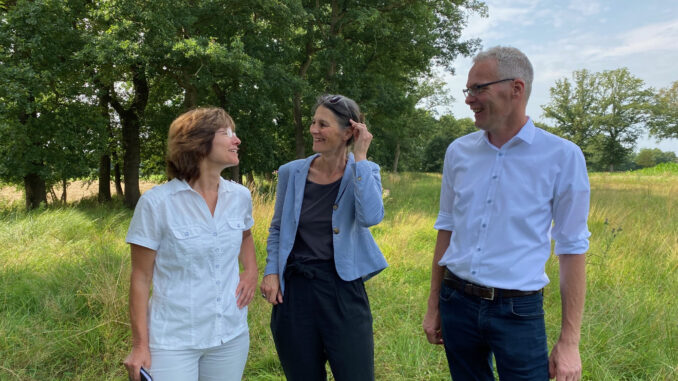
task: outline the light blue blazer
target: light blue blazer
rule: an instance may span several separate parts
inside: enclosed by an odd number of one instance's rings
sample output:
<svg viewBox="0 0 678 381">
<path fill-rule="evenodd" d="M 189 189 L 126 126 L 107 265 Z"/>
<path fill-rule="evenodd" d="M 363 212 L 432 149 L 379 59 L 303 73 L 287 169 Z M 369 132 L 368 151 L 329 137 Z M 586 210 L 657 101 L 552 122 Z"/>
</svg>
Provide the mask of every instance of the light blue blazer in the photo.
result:
<svg viewBox="0 0 678 381">
<path fill-rule="evenodd" d="M 368 228 L 381 222 L 384 216 L 380 171 L 379 165 L 365 160 L 356 163 L 353 154 L 349 153 L 348 159 L 335 203 L 332 216 L 334 260 L 338 274 L 343 280 L 350 281 L 362 277 L 366 280 L 388 266 L 384 257 L 377 245 Z M 311 163 L 319 154 L 315 154 L 305 159 L 296 160 L 283 165 L 278 169 L 278 180 L 274 215 L 269 230 L 267 245 L 267 257 L 264 275 L 279 274 L 281 290 L 284 294 L 284 270 L 295 240 L 303 199 L 305 185 Z"/>
</svg>

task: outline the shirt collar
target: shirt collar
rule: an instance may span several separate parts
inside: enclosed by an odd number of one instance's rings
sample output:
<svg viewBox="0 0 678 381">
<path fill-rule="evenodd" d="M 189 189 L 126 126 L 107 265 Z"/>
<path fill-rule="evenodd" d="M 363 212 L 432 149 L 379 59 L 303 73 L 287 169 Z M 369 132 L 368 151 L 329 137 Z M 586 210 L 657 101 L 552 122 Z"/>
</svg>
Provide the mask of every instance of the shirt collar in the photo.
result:
<svg viewBox="0 0 678 381">
<path fill-rule="evenodd" d="M 528 144 L 532 143 L 534 139 L 535 131 L 536 127 L 529 116 L 527 121 L 521 128 L 517 134 L 507 142 L 507 144 L 519 139 L 523 141 Z M 478 143 L 484 141 L 491 145 L 488 135 L 487 131 L 483 131 L 483 133 L 478 135 Z"/>
<path fill-rule="evenodd" d="M 522 140 L 528 144 L 530 144 L 533 142 L 535 133 L 535 126 L 531 118 L 529 116 L 527 121 L 522 127 L 518 133 L 514 138 L 517 138 Z"/>
<path fill-rule="evenodd" d="M 183 191 L 194 191 L 186 181 L 175 178 L 168 183 L 170 187 L 170 193 L 173 194 Z M 219 184 L 219 194 L 230 192 L 231 188 L 229 182 L 222 177 L 220 177 Z"/>
</svg>

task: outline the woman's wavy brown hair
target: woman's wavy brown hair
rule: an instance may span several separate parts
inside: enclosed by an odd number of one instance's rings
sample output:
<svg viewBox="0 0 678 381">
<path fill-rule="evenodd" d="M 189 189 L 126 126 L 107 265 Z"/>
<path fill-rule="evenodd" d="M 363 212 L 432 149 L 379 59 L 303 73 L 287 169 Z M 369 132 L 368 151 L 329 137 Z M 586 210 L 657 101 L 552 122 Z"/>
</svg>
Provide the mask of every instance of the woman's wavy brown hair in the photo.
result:
<svg viewBox="0 0 678 381">
<path fill-rule="evenodd" d="M 216 131 L 221 128 L 230 128 L 235 132 L 235 125 L 230 115 L 220 108 L 196 108 L 181 115 L 172 122 L 169 129 L 167 154 L 166 158 L 168 179 L 177 178 L 188 182 L 200 178 L 199 164 L 210 152 Z"/>
</svg>

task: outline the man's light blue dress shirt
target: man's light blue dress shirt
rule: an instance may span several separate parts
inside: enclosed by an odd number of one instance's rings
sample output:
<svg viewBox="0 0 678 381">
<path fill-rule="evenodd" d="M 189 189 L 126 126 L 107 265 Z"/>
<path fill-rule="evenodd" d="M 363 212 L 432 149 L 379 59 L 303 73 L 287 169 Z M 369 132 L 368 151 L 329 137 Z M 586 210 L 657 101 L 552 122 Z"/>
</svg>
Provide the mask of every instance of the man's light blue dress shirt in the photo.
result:
<svg viewBox="0 0 678 381">
<path fill-rule="evenodd" d="M 439 214 L 434 227 L 439 230 L 453 231 L 450 244 L 439 263 L 463 279 L 485 286 L 528 291 L 542 289 L 549 281 L 544 269 L 551 252 L 551 239 L 555 240 L 555 254 L 584 254 L 588 249 L 590 234 L 587 227 L 590 190 L 584 157 L 580 149 L 574 144 L 534 126 L 529 118 L 517 135 L 499 149 L 490 143 L 486 132 L 478 131 L 462 137 L 451 143 L 445 155 Z"/>
</svg>

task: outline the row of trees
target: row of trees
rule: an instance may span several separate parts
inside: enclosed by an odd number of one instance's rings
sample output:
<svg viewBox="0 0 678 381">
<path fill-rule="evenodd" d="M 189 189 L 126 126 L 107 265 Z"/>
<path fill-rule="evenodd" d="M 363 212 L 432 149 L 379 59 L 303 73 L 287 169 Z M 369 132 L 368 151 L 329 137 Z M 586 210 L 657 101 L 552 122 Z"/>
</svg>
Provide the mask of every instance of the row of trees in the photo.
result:
<svg viewBox="0 0 678 381">
<path fill-rule="evenodd" d="M 674 152 L 666 152 L 656 148 L 651 149 L 645 148 L 646 149 L 641 149 L 638 153 L 633 155 L 632 160 L 633 165 L 633 169 L 640 168 L 644 168 L 653 167 L 659 164 L 666 163 L 678 163 L 678 158 Z"/>
<path fill-rule="evenodd" d="M 459 38 L 469 13 L 486 14 L 485 4 L 475 0 L 431 1 L 394 0 L 263 0 L 253 1 L 231 0 L 34 0 L 0 1 L 0 126 L 0 180 L 24 185 L 27 207 L 32 208 L 45 201 L 50 185 L 86 176 L 99 177 L 100 200 L 110 199 L 109 183 L 112 176 L 127 205 L 133 207 L 139 198 L 139 176 L 164 172 L 164 143 L 170 121 L 184 110 L 203 105 L 223 106 L 235 119 L 242 140 L 241 165 L 232 175 L 239 180 L 242 174 L 269 173 L 283 162 L 306 155 L 309 143 L 306 131 L 315 97 L 323 93 L 343 93 L 359 101 L 377 137 L 371 154 L 381 164 L 397 170 L 401 153 L 423 152 L 427 142 L 409 137 L 428 135 L 421 129 L 440 130 L 427 112 L 415 108 L 416 103 L 440 90 L 431 77 L 431 65 L 450 67 L 457 56 L 473 54 L 480 44 L 477 40 L 463 41 Z"/>
<path fill-rule="evenodd" d="M 551 100 L 547 105 L 542 106 L 545 117 L 555 121 L 552 131 L 572 141 L 581 147 L 586 158 L 589 169 L 614 171 L 629 163 L 638 138 L 647 132 L 658 138 L 678 138 L 678 81 L 674 82 L 670 87 L 656 91 L 645 86 L 644 82 L 631 74 L 627 67 L 595 73 L 585 70 L 574 71 L 571 80 L 567 78 L 558 79 L 550 90 Z"/>
</svg>

